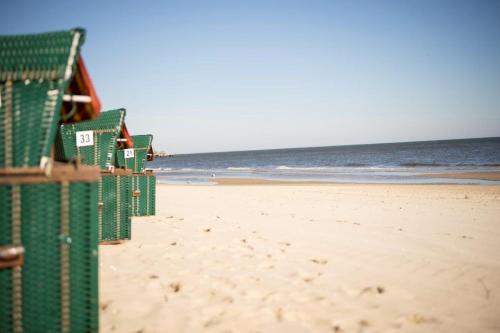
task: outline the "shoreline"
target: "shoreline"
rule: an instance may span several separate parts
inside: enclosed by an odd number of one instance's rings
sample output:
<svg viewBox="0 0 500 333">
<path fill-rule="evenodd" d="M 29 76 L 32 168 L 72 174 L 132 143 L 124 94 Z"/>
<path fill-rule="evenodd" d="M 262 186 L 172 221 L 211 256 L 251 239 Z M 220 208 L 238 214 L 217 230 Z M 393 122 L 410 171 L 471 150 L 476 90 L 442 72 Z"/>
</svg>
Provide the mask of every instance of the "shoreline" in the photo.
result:
<svg viewBox="0 0 500 333">
<path fill-rule="evenodd" d="M 455 179 L 464 179 L 479 180 L 500 181 L 500 172 L 486 172 L 474 171 L 472 172 L 460 172 L 438 173 L 431 173 L 422 175 L 422 177 L 438 178 Z"/>
<path fill-rule="evenodd" d="M 236 177 L 225 177 L 207 178 L 207 182 L 194 183 L 184 182 L 172 183 L 160 183 L 158 184 L 171 186 L 174 185 L 206 186 L 239 186 L 243 185 L 247 186 L 264 185 L 282 185 L 286 186 L 293 185 L 297 186 L 314 185 L 329 185 L 348 184 L 371 185 L 476 185 L 482 185 L 493 186 L 500 185 L 500 171 L 471 171 L 469 172 L 454 172 L 432 173 L 418 174 L 413 176 L 407 180 L 402 180 L 398 182 L 384 181 L 377 182 L 361 181 L 358 182 L 354 181 L 320 180 L 269 179 L 261 178 L 254 178 L 242 176 Z M 476 181 L 476 183 L 456 182 L 444 181 L 444 180 L 471 181 Z M 428 182 L 419 182 L 418 179 L 428 179 Z M 444 182 L 439 182 L 439 179 L 443 179 Z M 482 181 L 482 183 L 477 183 L 477 181 Z"/>
<path fill-rule="evenodd" d="M 263 185 L 266 186 L 274 185 L 287 186 L 316 186 L 339 185 L 419 185 L 423 186 L 436 185 L 440 186 L 445 185 L 450 185 L 454 186 L 458 185 L 479 186 L 500 186 L 500 172 L 467 172 L 457 173 L 438 173 L 421 175 L 420 177 L 426 177 L 436 179 L 449 179 L 494 181 L 498 181 L 498 184 L 484 184 L 442 183 L 431 183 L 425 184 L 408 182 L 408 183 L 386 183 L 348 182 L 326 181 L 290 180 L 276 180 L 256 178 L 230 177 L 213 178 L 211 181 L 216 184 L 169 184 L 161 183 L 161 185 L 173 186 L 177 185 L 202 186 L 259 186 Z"/>
</svg>

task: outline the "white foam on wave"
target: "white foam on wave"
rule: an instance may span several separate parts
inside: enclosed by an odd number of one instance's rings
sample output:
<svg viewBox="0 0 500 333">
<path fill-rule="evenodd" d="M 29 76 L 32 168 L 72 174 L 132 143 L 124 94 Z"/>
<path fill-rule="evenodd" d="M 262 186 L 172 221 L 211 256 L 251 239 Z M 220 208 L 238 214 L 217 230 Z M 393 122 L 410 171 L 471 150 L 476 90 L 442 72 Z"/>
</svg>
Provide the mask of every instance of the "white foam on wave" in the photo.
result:
<svg viewBox="0 0 500 333">
<path fill-rule="evenodd" d="M 305 167 L 297 167 L 281 166 L 277 166 L 274 170 L 288 171 L 293 172 L 314 173 L 318 173 L 322 172 L 327 173 L 365 173 L 390 172 L 388 173 L 397 172 L 403 172 L 408 171 L 408 168 L 403 168 L 384 166 L 337 166 Z"/>
<path fill-rule="evenodd" d="M 307 171 L 316 171 L 314 170 L 321 171 L 337 170 L 340 168 L 338 167 L 295 167 L 283 166 L 279 166 L 274 169 L 276 170 L 288 170 Z"/>
<path fill-rule="evenodd" d="M 249 167 L 227 167 L 226 170 L 234 170 L 239 171 L 237 170 L 242 171 L 246 171 L 244 170 L 248 171 L 253 169 Z"/>
<path fill-rule="evenodd" d="M 148 168 L 145 170 L 158 171 L 170 171 L 173 169 L 171 168 L 167 168 L 160 167 L 156 168 Z"/>
</svg>

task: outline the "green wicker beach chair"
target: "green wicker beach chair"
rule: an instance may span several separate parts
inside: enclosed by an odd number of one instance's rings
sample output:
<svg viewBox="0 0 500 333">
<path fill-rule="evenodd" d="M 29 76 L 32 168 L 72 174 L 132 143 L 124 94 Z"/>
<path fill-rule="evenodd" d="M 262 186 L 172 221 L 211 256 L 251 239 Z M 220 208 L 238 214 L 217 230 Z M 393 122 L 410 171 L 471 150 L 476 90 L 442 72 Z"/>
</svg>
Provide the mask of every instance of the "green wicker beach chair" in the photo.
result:
<svg viewBox="0 0 500 333">
<path fill-rule="evenodd" d="M 0 219 L 0 332 L 98 332 L 98 267 L 97 182 L 99 174 L 98 168 L 82 166 L 76 169 L 73 165 L 54 166 L 51 176 L 31 173 L 27 175 L 20 172 L 7 172 L 3 169 L 0 179 L 0 196 L 1 200 Z"/>
<path fill-rule="evenodd" d="M 103 171 L 114 166 L 115 153 L 126 113 L 125 109 L 111 110 L 113 111 L 102 112 L 100 116 L 94 120 L 85 121 L 69 124 L 63 124 L 59 129 L 56 142 L 56 158 L 59 160 L 69 160 L 77 158 L 84 164 L 99 166 Z"/>
<path fill-rule="evenodd" d="M 116 169 L 113 173 L 106 173 L 102 172 L 98 187 L 98 212 L 99 240 L 102 242 L 111 242 L 131 239 L 131 218 L 132 214 L 131 199 L 131 178 L 132 180 L 131 172 L 120 169 Z"/>
<path fill-rule="evenodd" d="M 133 146 L 133 152 L 129 149 L 119 149 L 116 151 L 117 155 L 117 159 L 116 162 L 119 167 L 123 167 L 127 169 L 131 169 L 133 173 L 140 173 L 144 172 L 146 163 L 147 160 L 151 160 L 153 155 L 152 146 L 152 142 L 153 136 L 148 134 L 149 135 L 138 135 L 132 136 Z"/>
<path fill-rule="evenodd" d="M 59 121 L 68 122 L 84 119 L 91 119 L 99 113 L 100 104 L 79 53 L 85 38 L 85 31 L 81 29 L 30 35 L 0 36 L 0 168 L 25 167 L 46 168 L 50 161 L 51 151 Z"/>
<path fill-rule="evenodd" d="M 145 173 L 146 161 L 153 160 L 154 156 L 152 145 L 153 135 L 147 135 L 139 135 L 131 136 L 135 147 L 132 149 L 119 149 L 116 151 L 117 155 L 117 165 L 133 171 L 131 186 L 132 188 L 132 215 L 135 216 L 155 215 L 155 193 L 156 179 L 152 172 Z"/>
</svg>

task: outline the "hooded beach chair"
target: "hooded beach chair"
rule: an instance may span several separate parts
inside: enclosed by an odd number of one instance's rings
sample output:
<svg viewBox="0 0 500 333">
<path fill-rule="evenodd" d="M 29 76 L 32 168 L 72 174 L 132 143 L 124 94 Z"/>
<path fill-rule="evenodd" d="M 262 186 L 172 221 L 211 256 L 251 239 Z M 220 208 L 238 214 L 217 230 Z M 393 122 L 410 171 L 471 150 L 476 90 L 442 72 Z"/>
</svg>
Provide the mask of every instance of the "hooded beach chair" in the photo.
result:
<svg viewBox="0 0 500 333">
<path fill-rule="evenodd" d="M 121 166 L 133 170 L 131 185 L 132 189 L 132 216 L 144 216 L 155 215 L 156 175 L 151 171 L 146 171 L 146 162 L 154 160 L 154 154 L 152 146 L 153 135 L 138 135 L 132 136 L 134 143 L 134 148 L 117 150 L 117 163 Z"/>
<path fill-rule="evenodd" d="M 98 185 L 98 209 L 99 241 L 104 242 L 126 240 L 131 238 L 131 170 L 115 168 L 116 149 L 120 147 L 128 149 L 133 147 L 133 142 L 130 137 L 124 123 L 126 112 L 124 108 L 110 111 L 102 112 L 100 116 L 93 120 L 64 124 L 60 127 L 57 138 L 57 158 L 61 160 L 70 160 L 77 159 L 84 164 L 98 166 L 101 170 L 101 178 Z"/>
<path fill-rule="evenodd" d="M 85 38 L 85 31 L 81 29 L 32 35 L 0 36 L 0 270 L 0 332 L 98 332 L 98 318 L 97 185 L 99 177 L 98 168 L 75 164 L 61 164 L 53 162 L 54 141 L 59 122 L 73 122 L 96 117 L 100 111 L 100 104 L 80 55 L 80 50 Z"/>
</svg>

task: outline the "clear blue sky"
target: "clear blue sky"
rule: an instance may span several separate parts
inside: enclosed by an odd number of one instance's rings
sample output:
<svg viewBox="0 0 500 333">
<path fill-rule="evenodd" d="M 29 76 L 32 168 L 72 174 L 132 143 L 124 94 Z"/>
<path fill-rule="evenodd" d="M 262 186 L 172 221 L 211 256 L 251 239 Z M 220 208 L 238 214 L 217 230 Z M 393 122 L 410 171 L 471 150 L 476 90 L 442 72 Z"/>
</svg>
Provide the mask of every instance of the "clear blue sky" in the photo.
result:
<svg viewBox="0 0 500 333">
<path fill-rule="evenodd" d="M 491 136 L 500 136 L 500 1 L 294 1 L 17 1 L 3 2 L 0 12 L 0 34 L 41 32 L 81 26 L 87 29 L 87 39 L 82 52 L 105 109 L 124 107 L 128 110 L 126 121 L 132 134 L 153 133 L 156 148 L 178 153 L 313 146 Z"/>
</svg>

